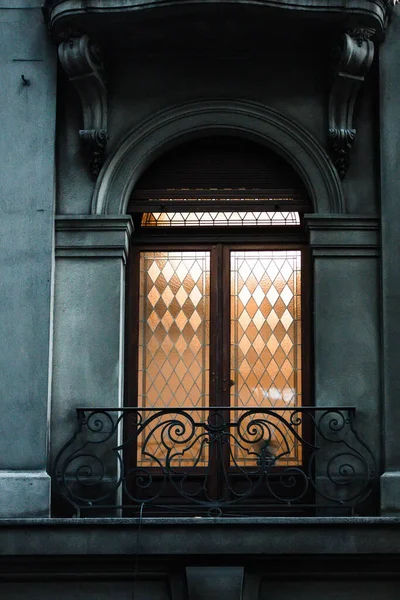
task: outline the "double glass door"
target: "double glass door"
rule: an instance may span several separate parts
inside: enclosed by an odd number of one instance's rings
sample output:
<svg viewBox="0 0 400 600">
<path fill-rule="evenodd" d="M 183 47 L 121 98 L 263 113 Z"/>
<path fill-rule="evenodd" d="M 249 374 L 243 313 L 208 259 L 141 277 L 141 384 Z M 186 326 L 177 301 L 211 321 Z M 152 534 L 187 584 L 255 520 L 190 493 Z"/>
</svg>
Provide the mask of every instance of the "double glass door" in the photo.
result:
<svg viewBox="0 0 400 600">
<path fill-rule="evenodd" d="M 136 324 L 135 357 L 128 368 L 135 368 L 131 403 L 142 409 L 185 409 L 197 423 L 206 421 L 212 407 L 230 408 L 231 420 L 237 418 L 247 409 L 262 408 L 283 410 L 302 405 L 302 297 L 301 289 L 302 251 L 299 247 L 283 246 L 272 248 L 266 245 L 217 244 L 169 245 L 137 248 L 135 267 L 136 300 L 131 306 Z M 163 451 L 161 428 L 151 439 L 138 440 L 138 462 L 144 466 L 156 465 Z M 197 466 L 206 465 L 208 458 L 206 446 L 198 441 L 191 450 L 180 457 L 181 464 L 195 461 Z M 284 456 L 285 464 L 294 464 L 300 460 L 301 447 L 294 440 L 291 449 Z M 235 461 L 245 467 L 247 458 L 240 451 Z M 139 459 L 139 448 L 146 443 L 146 453 Z M 276 453 L 281 442 L 278 434 L 275 439 Z"/>
</svg>

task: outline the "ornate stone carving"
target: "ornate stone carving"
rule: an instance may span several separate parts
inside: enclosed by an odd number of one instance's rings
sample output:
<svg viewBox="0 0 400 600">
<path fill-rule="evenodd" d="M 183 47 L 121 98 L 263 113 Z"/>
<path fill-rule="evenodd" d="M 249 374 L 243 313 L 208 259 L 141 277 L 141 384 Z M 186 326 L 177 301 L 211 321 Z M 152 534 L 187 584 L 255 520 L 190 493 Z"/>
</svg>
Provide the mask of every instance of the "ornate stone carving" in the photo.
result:
<svg viewBox="0 0 400 600">
<path fill-rule="evenodd" d="M 345 177 L 349 164 L 349 154 L 356 135 L 356 130 L 353 125 L 353 116 L 355 103 L 361 86 L 371 66 L 374 55 L 374 44 L 370 39 L 375 33 L 374 29 L 358 28 L 347 30 L 344 34 L 340 48 L 338 64 L 335 69 L 335 77 L 329 100 L 329 135 L 330 145 L 333 161 L 341 178 Z"/>
<path fill-rule="evenodd" d="M 104 154 L 107 142 L 107 131 L 103 129 L 85 130 L 79 130 L 79 134 L 89 151 L 91 156 L 91 160 L 90 165 L 93 176 L 97 179 L 104 162 Z"/>
<path fill-rule="evenodd" d="M 74 85 L 78 92 L 81 100 L 83 113 L 83 129 L 78 132 L 90 153 L 90 164 L 93 175 L 96 179 L 103 163 L 105 149 L 107 141 L 107 99 L 106 76 L 103 66 L 100 48 L 96 44 L 92 43 L 87 35 L 71 37 L 59 45 L 59 59 L 70 80 Z"/>
<path fill-rule="evenodd" d="M 348 29 L 347 32 L 357 43 L 359 47 L 362 47 L 363 43 L 364 42 L 368 41 L 374 35 L 376 31 L 375 29 L 367 28 L 356 28 L 354 29 Z"/>
<path fill-rule="evenodd" d="M 346 210 L 345 201 L 338 174 L 332 163 L 328 158 L 325 150 L 307 130 L 283 114 L 264 105 L 240 100 L 220 100 L 212 98 L 175 106 L 154 114 L 127 133 L 126 137 L 120 141 L 97 180 L 92 199 L 92 214 L 126 214 L 131 194 L 146 165 L 151 163 L 162 152 L 184 141 L 209 134 L 211 127 L 215 135 L 236 135 L 239 130 L 242 136 L 274 148 L 279 148 L 281 156 L 294 166 L 299 175 L 303 178 L 314 207 L 313 212 L 325 214 L 344 214 Z"/>
</svg>

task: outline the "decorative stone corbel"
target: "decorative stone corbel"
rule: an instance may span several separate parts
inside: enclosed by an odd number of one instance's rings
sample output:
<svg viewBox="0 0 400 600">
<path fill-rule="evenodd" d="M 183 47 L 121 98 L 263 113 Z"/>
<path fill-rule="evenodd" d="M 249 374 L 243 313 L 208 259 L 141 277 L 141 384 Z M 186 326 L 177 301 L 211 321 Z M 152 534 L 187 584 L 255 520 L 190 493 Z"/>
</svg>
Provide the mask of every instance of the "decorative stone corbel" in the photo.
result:
<svg viewBox="0 0 400 600">
<path fill-rule="evenodd" d="M 335 70 L 335 78 L 329 101 L 329 136 L 332 158 L 341 179 L 345 177 L 349 164 L 349 154 L 356 135 L 356 130 L 353 125 L 353 116 L 355 103 L 361 86 L 371 66 L 374 56 L 374 44 L 370 39 L 375 33 L 374 29 L 359 28 L 355 29 L 349 29 L 344 33 L 340 50 L 340 58 Z"/>
<path fill-rule="evenodd" d="M 91 157 L 90 166 L 95 179 L 99 175 L 104 159 L 104 154 L 107 141 L 107 99 L 106 76 L 102 63 L 101 52 L 98 46 L 90 41 L 87 34 L 79 36 L 73 36 L 59 45 L 59 59 L 64 69 L 77 90 L 82 103 L 84 128 L 78 132 L 89 151 Z"/>
</svg>

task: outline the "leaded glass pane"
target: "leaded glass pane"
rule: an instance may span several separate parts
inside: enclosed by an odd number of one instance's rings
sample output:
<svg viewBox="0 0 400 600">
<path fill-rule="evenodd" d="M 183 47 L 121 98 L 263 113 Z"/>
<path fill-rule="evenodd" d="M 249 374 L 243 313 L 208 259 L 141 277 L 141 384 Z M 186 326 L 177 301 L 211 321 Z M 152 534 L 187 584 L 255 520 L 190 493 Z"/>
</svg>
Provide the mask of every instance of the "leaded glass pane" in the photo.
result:
<svg viewBox="0 0 400 600">
<path fill-rule="evenodd" d="M 231 389 L 231 406 L 240 408 L 247 407 L 293 407 L 301 405 L 301 251 L 231 251 L 231 378 L 234 383 Z M 271 435 L 271 450 L 276 457 L 285 452 L 277 464 L 293 464 L 300 460 L 301 446 L 287 430 L 283 431 L 277 419 L 272 417 L 270 430 L 265 432 L 267 437 Z M 240 464 L 247 464 L 250 460 L 242 450 L 240 456 L 237 449 L 235 459 Z M 290 414 L 282 410 L 281 416 L 290 420 Z M 289 443 L 289 448 L 284 445 L 284 437 Z"/>
<path fill-rule="evenodd" d="M 273 212 L 253 211 L 240 212 L 228 211 L 222 212 L 161 212 L 145 213 L 142 218 L 142 226 L 150 227 L 157 226 L 241 226 L 274 225 L 300 225 L 300 220 L 299 213 L 295 212 L 285 212 L 277 211 Z"/>
<path fill-rule="evenodd" d="M 210 252 L 191 251 L 172 252 L 140 252 L 139 342 L 138 371 L 138 407 L 161 408 L 181 407 L 199 409 L 191 414 L 195 420 L 207 418 L 204 410 L 209 404 L 209 367 L 210 277 Z M 139 464 L 155 464 L 154 458 L 165 456 L 165 448 L 160 448 L 164 418 L 150 439 L 146 441 L 144 450 L 149 456 L 138 452 Z M 193 458 L 199 459 L 199 452 L 205 453 L 199 442 L 181 457 L 175 459 L 175 464 L 193 463 Z M 143 451 L 144 438 L 139 445 Z"/>
</svg>

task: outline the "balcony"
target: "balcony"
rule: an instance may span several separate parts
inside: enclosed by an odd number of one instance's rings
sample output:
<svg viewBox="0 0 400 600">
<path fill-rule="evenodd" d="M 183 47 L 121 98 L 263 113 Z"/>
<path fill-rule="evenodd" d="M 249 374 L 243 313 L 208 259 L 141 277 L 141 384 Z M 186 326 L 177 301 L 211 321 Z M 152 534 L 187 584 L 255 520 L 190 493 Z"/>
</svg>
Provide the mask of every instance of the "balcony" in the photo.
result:
<svg viewBox="0 0 400 600">
<path fill-rule="evenodd" d="M 119 35 L 113 38 L 114 43 L 120 44 L 122 40 L 139 37 L 140 41 L 139 49 L 149 36 L 152 45 L 161 36 L 167 36 L 170 44 L 176 34 L 185 37 L 185 45 L 193 34 L 200 40 L 207 46 L 213 36 L 228 38 L 232 36 L 236 39 L 244 27 L 248 41 L 254 37 L 254 28 L 262 27 L 264 34 L 263 39 L 265 44 L 265 27 L 272 34 L 275 27 L 280 26 L 279 36 L 287 34 L 286 29 L 290 28 L 290 35 L 300 30 L 303 36 L 311 30 L 314 37 L 322 26 L 325 35 L 330 29 L 340 31 L 349 26 L 375 29 L 375 41 L 383 39 L 391 0 L 352 0 L 348 2 L 340 0 L 249 0 L 86 0 L 45 0 L 43 10 L 54 39 L 59 40 L 71 35 L 71 31 L 85 31 L 104 40 L 104 36 L 113 35 L 113 31 L 118 30 Z"/>
<path fill-rule="evenodd" d="M 377 475 L 374 457 L 367 443 L 363 442 L 355 429 L 355 409 L 351 407 L 334 407 L 268 408 L 262 407 L 228 408 L 213 407 L 208 409 L 78 408 L 76 431 L 56 456 L 54 470 L 54 505 L 63 507 L 57 516 L 94 517 L 176 516 L 205 517 L 293 516 L 341 516 L 371 514 L 369 498 L 373 497 Z"/>
</svg>

